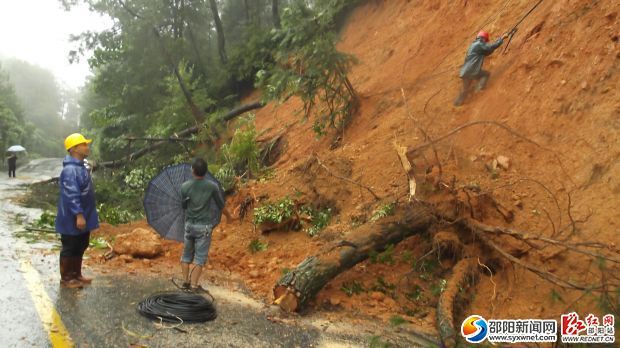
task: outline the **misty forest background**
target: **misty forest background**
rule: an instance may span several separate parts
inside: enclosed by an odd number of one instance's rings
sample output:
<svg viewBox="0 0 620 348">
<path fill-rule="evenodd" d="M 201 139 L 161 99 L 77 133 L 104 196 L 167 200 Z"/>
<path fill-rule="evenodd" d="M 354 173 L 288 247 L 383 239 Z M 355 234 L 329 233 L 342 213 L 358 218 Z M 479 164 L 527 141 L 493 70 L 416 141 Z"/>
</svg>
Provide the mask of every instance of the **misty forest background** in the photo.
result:
<svg viewBox="0 0 620 348">
<path fill-rule="evenodd" d="M 336 51 L 337 32 L 345 16 L 358 1 L 326 0 L 58 0 L 66 10 L 84 4 L 92 11 L 111 18 L 114 25 L 105 31 L 76 33 L 71 37 L 76 49 L 66 53 L 70 62 L 88 58 L 92 76 L 79 91 L 61 87 L 49 71 L 19 60 L 3 60 L 0 67 L 0 146 L 20 144 L 26 147 L 30 158 L 63 156 L 62 138 L 77 130 L 94 139 L 90 160 L 103 163 L 121 158 L 152 143 L 147 140 L 126 140 L 130 138 L 168 138 L 185 129 L 196 126 L 198 131 L 186 136 L 186 141 L 171 142 L 140 158 L 96 171 L 99 208 L 103 219 L 115 224 L 142 217 L 141 197 L 150 178 L 167 165 L 188 161 L 195 156 L 207 158 L 210 169 L 230 192 L 244 180 L 266 175 L 261 154 L 264 149 L 257 140 L 252 114 L 237 118 L 230 124 L 221 117 L 239 105 L 255 102 L 282 101 L 297 95 L 305 104 L 300 116 L 308 120 L 318 137 L 345 125 L 355 106 L 355 92 L 346 76 L 354 58 Z M 246 98 L 257 89 L 261 91 L 255 98 Z"/>
</svg>

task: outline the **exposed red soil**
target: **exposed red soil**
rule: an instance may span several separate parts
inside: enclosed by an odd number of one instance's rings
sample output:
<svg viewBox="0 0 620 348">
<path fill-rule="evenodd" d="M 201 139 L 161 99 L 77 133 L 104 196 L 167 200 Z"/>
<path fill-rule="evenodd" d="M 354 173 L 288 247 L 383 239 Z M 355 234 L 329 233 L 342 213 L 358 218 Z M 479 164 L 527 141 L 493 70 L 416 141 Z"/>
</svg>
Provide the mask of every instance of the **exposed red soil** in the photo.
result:
<svg viewBox="0 0 620 348">
<path fill-rule="evenodd" d="M 483 222 L 549 236 L 554 233 L 569 236 L 568 192 L 571 196 L 571 219 L 586 219 L 572 238 L 577 241 L 599 241 L 615 248 L 619 241 L 620 199 L 620 99 L 618 95 L 620 58 L 620 4 L 612 1 L 568 0 L 545 2 L 523 23 L 505 55 L 499 50 L 485 61 L 485 67 L 492 75 L 486 90 L 471 96 L 461 108 L 451 106 L 461 84 L 457 76 L 466 48 L 481 27 L 491 32 L 492 40 L 510 27 L 532 5 L 532 1 L 368 1 L 354 10 L 342 32 L 339 49 L 358 58 L 349 77 L 361 97 L 360 110 L 347 127 L 340 147 L 331 150 L 332 135 L 317 139 L 311 129 L 311 122 L 300 122 L 300 102 L 294 99 L 279 105 L 268 105 L 256 113 L 256 126 L 264 138 L 284 133 L 286 149 L 274 167 L 273 179 L 250 183 L 228 201 L 234 210 L 247 195 L 266 196 L 273 200 L 303 192 L 302 199 L 316 202 L 317 198 L 332 204 L 338 212 L 327 229 L 315 239 L 302 232 L 273 232 L 263 236 L 254 229 L 248 216 L 245 222 L 222 223 L 214 234 L 207 277 L 221 279 L 232 276 L 241 280 L 256 296 L 269 304 L 273 299 L 271 289 L 286 267 L 291 269 L 331 240 L 344 238 L 359 215 L 367 217 L 379 204 L 405 198 L 409 186 L 393 144 L 412 148 L 426 141 L 419 128 L 436 138 L 465 123 L 478 120 L 499 121 L 521 136 L 489 124 L 470 127 L 436 145 L 442 165 L 442 181 L 476 185 L 514 213 L 514 221 L 508 225 L 497 213 L 487 213 Z M 363 262 L 332 280 L 319 294 L 310 309 L 330 315 L 369 316 L 387 320 L 396 314 L 427 330 L 434 330 L 437 298 L 431 289 L 441 280 L 412 269 L 410 258 L 419 259 L 432 248 L 432 241 L 416 235 L 394 247 L 394 265 Z M 570 309 L 599 313 L 593 297 L 560 288 L 519 267 L 513 267 L 482 250 L 462 233 L 466 253 L 494 263 L 495 276 L 483 275 L 473 289 L 466 315 L 475 313 L 490 318 L 555 318 Z M 495 240 L 526 262 L 539 264 L 560 276 L 586 282 L 599 281 L 598 267 L 576 254 L 550 247 L 539 253 L 528 252 L 524 246 L 504 237 Z M 181 244 L 166 241 L 166 255 L 155 260 L 126 262 L 118 257 L 95 268 L 102 272 L 115 269 L 133 272 L 177 273 Z M 413 158 L 421 196 L 432 197 L 429 183 L 437 177 L 432 151 Z M 303 171 L 304 166 L 313 154 L 335 173 L 372 188 L 383 200 L 377 203 L 367 191 L 330 175 L 323 170 Z M 499 169 L 493 175 L 484 167 L 500 154 L 510 159 L 509 170 Z M 105 225 L 99 232 L 105 237 L 146 225 L 145 221 L 130 225 L 114 227 Z M 374 289 L 379 277 L 396 287 L 395 299 Z M 348 297 L 340 288 L 357 280 L 367 291 Z M 269 244 L 266 251 L 251 254 L 247 246 L 255 237 Z M 417 285 L 422 289 L 422 298 L 413 302 L 406 297 Z M 443 259 L 439 269 L 449 269 L 453 262 Z M 547 189 L 557 198 L 559 209 Z"/>
</svg>

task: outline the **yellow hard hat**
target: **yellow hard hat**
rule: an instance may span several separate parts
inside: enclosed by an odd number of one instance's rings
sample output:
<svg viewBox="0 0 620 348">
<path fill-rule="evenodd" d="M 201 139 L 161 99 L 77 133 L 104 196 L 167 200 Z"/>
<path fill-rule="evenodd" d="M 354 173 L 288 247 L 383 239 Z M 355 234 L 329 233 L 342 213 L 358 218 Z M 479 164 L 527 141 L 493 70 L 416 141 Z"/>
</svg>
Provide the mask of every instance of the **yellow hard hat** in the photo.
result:
<svg viewBox="0 0 620 348">
<path fill-rule="evenodd" d="M 90 139 L 86 139 L 82 134 L 78 133 L 74 133 L 68 136 L 67 136 L 64 142 L 65 149 L 68 151 L 68 150 L 77 145 L 85 143 L 89 144 L 93 141 Z"/>
</svg>

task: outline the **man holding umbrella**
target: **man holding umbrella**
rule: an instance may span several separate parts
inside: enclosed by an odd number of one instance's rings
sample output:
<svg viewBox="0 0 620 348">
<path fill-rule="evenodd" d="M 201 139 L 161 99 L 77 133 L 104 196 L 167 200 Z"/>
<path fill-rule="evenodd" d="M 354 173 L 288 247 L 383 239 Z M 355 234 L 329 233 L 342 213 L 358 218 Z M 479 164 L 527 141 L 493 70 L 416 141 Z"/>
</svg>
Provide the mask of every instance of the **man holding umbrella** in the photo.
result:
<svg viewBox="0 0 620 348">
<path fill-rule="evenodd" d="M 184 250 L 181 260 L 182 272 L 184 281 L 183 287 L 193 291 L 202 290 L 198 283 L 205 263 L 207 259 L 213 230 L 220 218 L 220 212 L 224 213 L 229 222 L 232 218 L 224 207 L 225 203 L 219 187 L 213 181 L 204 179 L 208 172 L 207 162 L 199 158 L 192 163 L 192 172 L 193 178 L 183 183 L 181 187 L 181 200 L 185 215 Z M 211 201 L 215 202 L 218 209 L 214 212 L 210 207 Z M 192 261 L 195 265 L 190 278 L 189 266 Z"/>
<path fill-rule="evenodd" d="M 92 280 L 84 277 L 81 272 L 83 255 L 89 244 L 90 232 L 99 227 L 98 215 L 96 210 L 95 193 L 91 175 L 85 166 L 84 161 L 90 153 L 89 144 L 93 141 L 85 138 L 82 134 L 76 133 L 69 135 L 63 143 L 68 154 L 63 161 L 63 169 L 59 177 L 60 189 L 60 196 L 58 202 L 58 210 L 56 220 L 56 230 L 61 236 L 62 248 L 60 254 L 60 264 L 61 286 L 68 288 L 81 288 L 85 284 L 90 284 Z"/>
</svg>

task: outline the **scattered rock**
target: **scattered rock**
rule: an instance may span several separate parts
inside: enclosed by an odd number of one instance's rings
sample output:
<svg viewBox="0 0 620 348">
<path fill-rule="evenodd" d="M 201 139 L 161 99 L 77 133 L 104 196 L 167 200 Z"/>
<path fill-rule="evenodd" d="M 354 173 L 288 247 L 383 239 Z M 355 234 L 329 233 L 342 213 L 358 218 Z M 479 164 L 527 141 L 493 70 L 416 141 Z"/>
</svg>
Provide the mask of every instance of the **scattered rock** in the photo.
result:
<svg viewBox="0 0 620 348">
<path fill-rule="evenodd" d="M 377 291 L 371 293 L 371 298 L 377 301 L 383 301 L 383 300 L 385 297 L 386 296 L 382 293 Z"/>
<path fill-rule="evenodd" d="M 580 86 L 582 90 L 586 90 L 588 87 L 588 83 L 585 81 L 583 81 Z"/>
<path fill-rule="evenodd" d="M 517 200 L 514 204 L 517 208 L 522 209 L 523 209 L 523 202 L 521 200 Z"/>
<path fill-rule="evenodd" d="M 254 278 L 260 277 L 259 276 L 260 274 L 258 270 L 251 270 L 249 273 L 250 276 Z"/>
<path fill-rule="evenodd" d="M 497 165 L 505 170 L 508 170 L 510 166 L 510 159 L 507 157 L 502 155 L 498 155 L 500 156 L 497 156 L 496 161 Z"/>
<path fill-rule="evenodd" d="M 329 300 L 330 304 L 334 306 L 340 305 L 341 301 L 339 298 L 335 297 L 331 297 Z"/>
<path fill-rule="evenodd" d="M 397 305 L 396 301 L 390 297 L 384 297 L 383 302 L 386 306 L 386 307 L 391 308 L 396 307 Z"/>
<path fill-rule="evenodd" d="M 118 235 L 115 241 L 113 248 L 114 252 L 120 255 L 129 255 L 133 257 L 152 258 L 156 257 L 162 254 L 163 250 L 161 239 L 155 232 L 142 228 L 137 228 L 130 232 Z"/>
<path fill-rule="evenodd" d="M 124 254 L 119 256 L 119 259 L 126 263 L 129 263 L 133 261 L 133 256 Z"/>
</svg>

